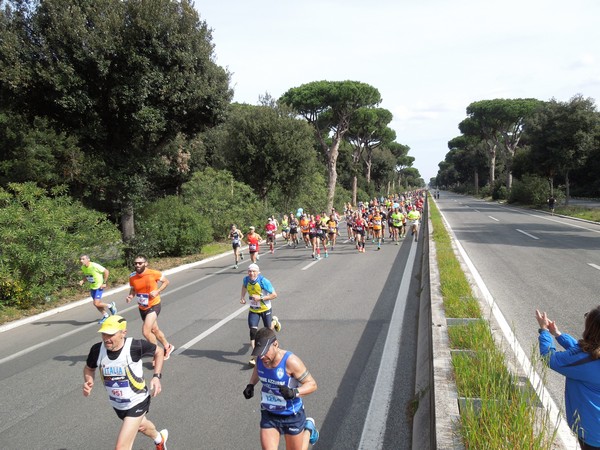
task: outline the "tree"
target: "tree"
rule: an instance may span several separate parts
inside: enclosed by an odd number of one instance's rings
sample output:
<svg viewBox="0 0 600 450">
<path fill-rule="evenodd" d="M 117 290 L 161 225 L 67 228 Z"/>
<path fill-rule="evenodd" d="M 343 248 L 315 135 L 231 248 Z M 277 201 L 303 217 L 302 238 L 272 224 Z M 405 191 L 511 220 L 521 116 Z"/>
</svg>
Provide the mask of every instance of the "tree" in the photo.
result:
<svg viewBox="0 0 600 450">
<path fill-rule="evenodd" d="M 62 129 L 78 136 L 80 145 L 86 155 L 89 182 L 94 197 L 109 197 L 121 220 L 123 237 L 126 241 L 134 236 L 134 205 L 137 200 L 151 194 L 155 173 L 165 173 L 165 165 L 177 160 L 162 158 L 165 148 L 180 134 L 188 138 L 221 121 L 232 96 L 227 72 L 215 64 L 210 31 L 205 22 L 200 21 L 191 1 L 156 0 L 145 2 L 133 0 L 105 0 L 74 2 L 70 0 L 46 0 L 39 3 L 35 0 L 10 1 L 13 10 L 5 16 L 9 24 L 1 28 L 18 47 L 18 51 L 0 45 L 0 60 L 10 59 L 20 70 L 3 70 L 0 91 L 3 101 L 18 107 L 30 116 L 48 117 Z"/>
<path fill-rule="evenodd" d="M 465 182 L 469 180 L 473 180 L 474 190 L 478 194 L 479 184 L 479 173 L 481 169 L 485 168 L 486 161 L 485 154 L 485 149 L 481 140 L 472 136 L 465 135 L 461 135 L 454 138 L 447 143 L 450 151 L 446 156 L 446 161 L 450 161 L 457 172 L 457 177 L 461 182 Z"/>
<path fill-rule="evenodd" d="M 524 131 L 525 120 L 531 116 L 540 103 L 538 99 L 495 99 L 475 102 L 468 106 L 468 113 L 486 127 L 490 129 L 492 135 L 496 141 L 502 144 L 502 148 L 507 152 L 506 168 L 507 178 L 506 187 L 510 190 L 512 182 L 512 175 L 511 164 L 519 143 Z"/>
<path fill-rule="evenodd" d="M 251 186 L 265 203 L 272 188 L 277 186 L 284 194 L 289 195 L 311 175 L 310 170 L 315 167 L 316 153 L 314 147 L 313 131 L 307 123 L 292 116 L 284 109 L 274 106 L 234 105 L 225 125 L 226 135 L 222 151 L 227 157 L 227 167 L 233 174 L 235 178 Z"/>
<path fill-rule="evenodd" d="M 353 81 L 315 81 L 289 90 L 279 99 L 282 103 L 290 105 L 297 113 L 308 121 L 314 128 L 317 139 L 326 158 L 329 178 L 328 182 L 327 211 L 331 210 L 333 205 L 337 180 L 337 161 L 340 145 L 350 126 L 352 116 L 360 107 L 372 107 L 378 105 L 381 101 L 380 93 L 376 88 L 364 83 Z M 331 144 L 327 141 L 331 135 Z"/>
<path fill-rule="evenodd" d="M 361 160 L 364 158 L 366 166 L 366 176 L 367 184 L 370 183 L 371 176 L 372 158 L 373 150 L 386 141 L 390 142 L 395 139 L 395 132 L 386 126 L 391 122 L 393 115 L 389 110 L 381 108 L 365 108 L 357 109 L 351 120 L 349 129 L 346 138 L 353 148 L 353 152 L 352 156 L 353 164 L 352 205 L 357 203 L 357 174 Z M 366 152 L 366 156 L 362 154 Z"/>
<path fill-rule="evenodd" d="M 561 174 L 565 176 L 567 204 L 570 196 L 569 185 L 569 171 L 579 168 L 585 163 L 590 152 L 594 146 L 595 137 L 600 123 L 599 118 L 593 99 L 576 95 L 568 102 L 560 102 L 554 99 L 543 104 L 537 111 L 528 124 L 528 133 L 530 141 L 531 155 L 540 173 L 549 179 L 551 193 L 553 193 L 554 176 Z"/>
</svg>

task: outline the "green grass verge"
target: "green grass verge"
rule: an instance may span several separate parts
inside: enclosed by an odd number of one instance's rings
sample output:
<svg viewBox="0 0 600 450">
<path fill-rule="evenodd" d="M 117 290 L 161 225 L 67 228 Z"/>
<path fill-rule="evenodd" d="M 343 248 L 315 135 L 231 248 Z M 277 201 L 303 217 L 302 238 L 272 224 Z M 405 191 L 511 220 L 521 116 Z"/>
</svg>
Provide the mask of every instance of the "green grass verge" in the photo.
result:
<svg viewBox="0 0 600 450">
<path fill-rule="evenodd" d="M 460 414 L 460 434 L 466 449 L 551 449 L 557 429 L 551 424 L 547 413 L 537 407 L 537 398 L 533 389 L 522 389 L 514 375 L 508 370 L 504 353 L 496 346 L 487 320 L 477 320 L 461 325 L 448 326 L 448 334 L 451 348 L 458 350 L 451 355 L 458 395 L 469 399 Z M 446 316 L 456 318 L 481 318 L 481 311 L 452 247 L 450 236 L 445 228 L 440 214 L 434 202 L 429 202 L 430 217 L 433 227 L 432 235 L 436 246 L 437 261 L 440 275 L 440 282 Z"/>
</svg>

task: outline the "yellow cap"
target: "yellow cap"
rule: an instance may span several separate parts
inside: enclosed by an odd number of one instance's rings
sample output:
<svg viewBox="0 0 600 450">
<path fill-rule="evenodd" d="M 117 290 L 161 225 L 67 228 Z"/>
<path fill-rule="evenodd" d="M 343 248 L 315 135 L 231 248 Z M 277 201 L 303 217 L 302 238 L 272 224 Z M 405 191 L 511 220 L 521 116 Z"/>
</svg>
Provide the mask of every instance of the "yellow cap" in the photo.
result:
<svg viewBox="0 0 600 450">
<path fill-rule="evenodd" d="M 112 335 L 120 331 L 126 330 L 127 326 L 127 322 L 122 316 L 116 315 L 112 315 L 105 320 L 102 324 L 98 332 Z"/>
</svg>

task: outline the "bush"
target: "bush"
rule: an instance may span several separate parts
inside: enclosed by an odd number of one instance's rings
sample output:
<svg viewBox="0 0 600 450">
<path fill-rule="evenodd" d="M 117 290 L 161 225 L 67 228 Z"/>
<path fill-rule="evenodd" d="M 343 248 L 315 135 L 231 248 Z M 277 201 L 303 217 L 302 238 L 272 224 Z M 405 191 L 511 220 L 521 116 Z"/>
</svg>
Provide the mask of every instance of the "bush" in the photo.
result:
<svg viewBox="0 0 600 450">
<path fill-rule="evenodd" d="M 190 206 L 203 217 L 207 218 L 212 227 L 213 239 L 217 241 L 221 240 L 228 236 L 230 227 L 233 222 L 245 233 L 248 227 L 252 225 L 259 227 L 261 223 L 266 223 L 267 213 L 266 209 L 249 186 L 234 179 L 231 173 L 225 170 L 217 171 L 211 168 L 207 168 L 202 172 L 195 173 L 191 180 L 182 186 L 182 197 L 185 204 Z"/>
<path fill-rule="evenodd" d="M 66 196 L 63 188 L 57 188 L 50 196 L 45 190 L 31 183 L 9 183 L 7 190 L 0 188 L 0 243 L 2 250 L 0 257 L 0 276 L 3 281 L 0 291 L 0 300 L 2 304 L 26 308 L 44 302 L 53 293 L 70 282 L 80 278 L 78 259 L 80 254 L 85 253 L 96 257 L 110 254 L 120 256 L 121 248 L 120 233 L 116 226 L 110 222 L 104 214 L 85 208 L 82 204 Z"/>
<path fill-rule="evenodd" d="M 158 200 L 144 207 L 138 218 L 136 226 L 136 237 L 130 244 L 129 255 L 134 256 L 140 253 L 148 257 L 167 256 L 183 256 L 201 252 L 202 247 L 212 241 L 213 230 L 208 218 L 202 216 L 192 206 L 185 204 L 181 198 L 176 196 L 169 196 Z"/>
<path fill-rule="evenodd" d="M 550 197 L 550 189 L 547 179 L 534 175 L 527 174 L 522 176 L 520 180 L 515 180 L 512 187 L 509 202 L 514 203 L 518 203 L 526 205 L 532 205 L 538 207 L 546 207 L 548 198 Z M 556 188 L 553 194 L 557 200 L 557 205 L 564 202 L 564 194 Z"/>
</svg>

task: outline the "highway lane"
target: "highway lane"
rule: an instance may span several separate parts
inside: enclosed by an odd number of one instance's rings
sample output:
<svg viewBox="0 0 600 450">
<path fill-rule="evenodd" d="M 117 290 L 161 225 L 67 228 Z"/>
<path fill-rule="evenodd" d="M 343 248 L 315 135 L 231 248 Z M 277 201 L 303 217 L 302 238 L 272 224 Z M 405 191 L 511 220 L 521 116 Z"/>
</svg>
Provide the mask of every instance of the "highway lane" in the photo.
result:
<svg viewBox="0 0 600 450">
<path fill-rule="evenodd" d="M 413 242 L 407 239 L 400 247 L 386 243 L 380 252 L 369 244 L 367 254 L 358 254 L 351 243 L 339 245 L 328 258 L 312 264 L 309 250 L 280 248 L 273 255 L 263 254 L 259 262 L 263 274 L 273 282 L 279 296 L 274 302 L 274 312 L 282 320 L 281 347 L 295 352 L 303 359 L 318 382 L 319 390 L 305 401 L 308 415 L 315 417 L 321 432 L 321 440 L 316 448 L 338 449 L 358 448 L 377 376 L 394 307 L 398 300 L 402 326 L 399 335 L 398 370 L 392 376 L 394 385 L 382 448 L 410 448 L 411 423 L 406 413 L 413 396 L 417 310 L 417 268 L 406 276 L 408 298 L 397 298 Z M 238 270 L 231 269 L 231 255 L 168 275 L 171 283 L 163 298 L 163 310 L 158 323 L 178 349 L 164 368 L 163 393 L 153 401 L 149 417 L 160 427 L 170 430 L 169 448 L 210 449 L 258 448 L 259 398 L 245 400 L 241 393 L 250 376 L 247 313 L 239 303 L 241 281 L 248 264 L 247 258 Z M 88 304 L 4 332 L 0 341 L 0 439 L 5 449 L 104 449 L 113 446 L 119 423 L 98 380 L 90 399 L 81 395 L 82 369 L 90 346 L 99 340 L 96 311 Z M 141 322 L 136 307 L 124 304 L 125 290 L 111 295 L 128 321 L 130 336 L 141 337 Z M 151 448 L 149 440 L 140 435 L 134 448 Z"/>
<path fill-rule="evenodd" d="M 537 354 L 537 324 L 534 314 L 536 308 L 547 311 L 550 317 L 556 320 L 560 330 L 569 333 L 578 338 L 583 330 L 583 314 L 600 303 L 600 225 L 575 220 L 480 200 L 443 191 L 437 204 L 477 270 L 527 355 Z M 556 403 L 562 407 L 564 403 L 564 378 L 554 373 L 547 373 L 547 387 Z"/>
</svg>

